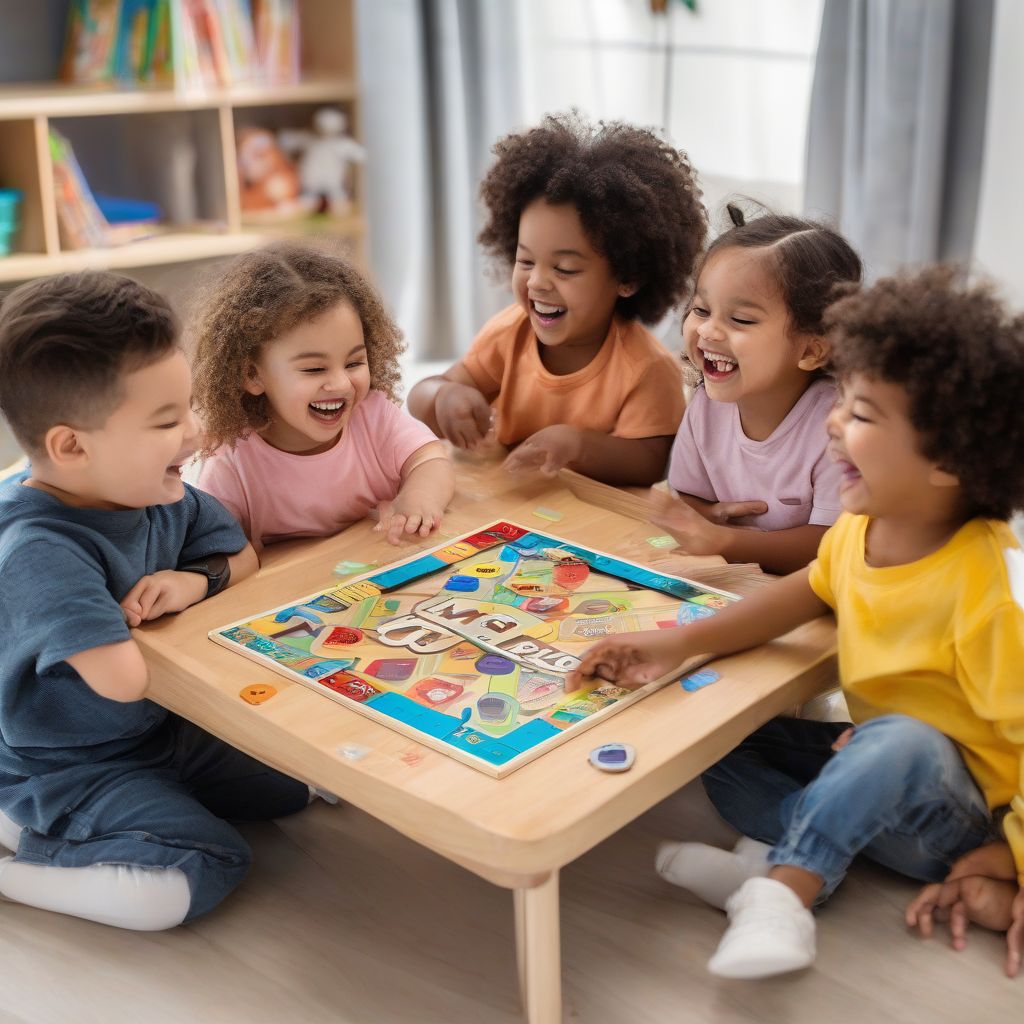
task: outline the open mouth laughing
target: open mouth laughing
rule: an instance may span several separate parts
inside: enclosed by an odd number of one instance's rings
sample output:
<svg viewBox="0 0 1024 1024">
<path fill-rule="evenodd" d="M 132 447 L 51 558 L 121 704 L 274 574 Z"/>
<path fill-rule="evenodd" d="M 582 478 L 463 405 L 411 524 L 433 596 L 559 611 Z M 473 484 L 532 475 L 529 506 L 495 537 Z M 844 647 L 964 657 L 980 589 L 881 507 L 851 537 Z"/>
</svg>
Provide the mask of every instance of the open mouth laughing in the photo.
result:
<svg viewBox="0 0 1024 1024">
<path fill-rule="evenodd" d="M 543 326 L 548 326 L 555 323 L 565 315 L 566 311 L 565 307 L 544 303 L 536 300 L 531 300 L 530 304 L 534 314 Z"/>
<path fill-rule="evenodd" d="M 326 400 L 309 403 L 308 408 L 313 419 L 317 422 L 326 426 L 335 426 L 340 423 L 348 407 L 348 401 L 341 399 L 336 400 Z"/>
<path fill-rule="evenodd" d="M 699 349 L 702 359 L 702 370 L 704 377 L 713 380 L 723 380 L 729 378 L 738 368 L 738 361 L 732 357 L 719 353 Z"/>
</svg>

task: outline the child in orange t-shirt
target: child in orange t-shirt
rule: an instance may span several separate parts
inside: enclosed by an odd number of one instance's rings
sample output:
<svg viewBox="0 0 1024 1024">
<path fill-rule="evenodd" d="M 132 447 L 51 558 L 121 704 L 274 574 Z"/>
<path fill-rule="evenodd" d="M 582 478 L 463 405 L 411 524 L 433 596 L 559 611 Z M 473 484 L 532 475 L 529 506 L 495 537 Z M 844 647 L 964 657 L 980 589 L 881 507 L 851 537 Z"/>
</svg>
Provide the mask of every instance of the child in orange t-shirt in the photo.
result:
<svg viewBox="0 0 1024 1024">
<path fill-rule="evenodd" d="M 646 130 L 615 121 L 595 128 L 573 114 L 547 117 L 538 127 L 505 137 L 494 146 L 497 159 L 480 188 L 490 218 L 479 238 L 487 252 L 511 267 L 515 303 L 486 324 L 465 356 L 443 374 L 420 381 L 409 394 L 409 411 L 459 448 L 474 449 L 494 425 L 498 442 L 517 447 L 505 464 L 510 469 L 534 468 L 549 476 L 566 466 L 608 483 L 646 485 L 662 478 L 684 407 L 681 364 L 641 325 L 659 320 L 685 293 L 708 226 L 688 158 Z"/>
</svg>

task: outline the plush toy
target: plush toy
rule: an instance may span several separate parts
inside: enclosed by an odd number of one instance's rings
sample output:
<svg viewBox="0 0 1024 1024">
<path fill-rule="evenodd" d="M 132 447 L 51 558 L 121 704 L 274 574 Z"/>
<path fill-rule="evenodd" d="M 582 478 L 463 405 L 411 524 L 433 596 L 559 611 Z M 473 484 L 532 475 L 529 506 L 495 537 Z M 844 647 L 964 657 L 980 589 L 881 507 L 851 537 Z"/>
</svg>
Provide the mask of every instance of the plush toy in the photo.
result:
<svg viewBox="0 0 1024 1024">
<path fill-rule="evenodd" d="M 237 160 L 240 183 L 240 205 L 245 214 L 290 216 L 305 213 L 305 207 L 300 198 L 300 182 L 296 168 L 280 148 L 272 132 L 258 128 L 246 128 L 241 131 L 237 140 Z"/>
<path fill-rule="evenodd" d="M 335 215 L 345 214 L 351 205 L 347 186 L 348 166 L 353 163 L 361 163 L 365 158 L 365 149 L 346 133 L 347 121 L 345 114 L 335 108 L 322 108 L 313 116 L 314 131 L 284 131 L 278 136 L 282 146 L 287 152 L 300 151 L 299 172 L 303 198 L 316 209 L 325 206 Z"/>
</svg>

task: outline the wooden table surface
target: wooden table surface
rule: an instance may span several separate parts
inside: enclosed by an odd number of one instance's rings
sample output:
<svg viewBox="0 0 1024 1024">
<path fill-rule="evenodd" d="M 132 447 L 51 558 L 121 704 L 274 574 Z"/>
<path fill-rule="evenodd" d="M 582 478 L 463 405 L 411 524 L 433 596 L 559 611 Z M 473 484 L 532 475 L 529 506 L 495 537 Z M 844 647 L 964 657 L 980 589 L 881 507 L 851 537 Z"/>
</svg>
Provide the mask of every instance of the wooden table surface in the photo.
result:
<svg viewBox="0 0 1024 1024">
<path fill-rule="evenodd" d="M 208 631 L 337 582 L 331 570 L 342 559 L 382 565 L 437 543 L 437 538 L 395 550 L 363 522 L 332 538 L 271 547 L 258 574 L 206 602 L 135 631 L 152 673 L 149 697 L 275 767 L 338 795 L 413 839 L 499 885 L 517 890 L 520 969 L 529 1020 L 558 1021 L 557 871 L 697 775 L 768 718 L 796 706 L 832 684 L 835 676 L 834 629 L 830 618 L 813 621 L 769 645 L 712 663 L 721 680 L 691 694 L 672 683 L 499 780 L 485 775 L 211 642 Z M 493 465 L 464 460 L 459 464 L 457 496 L 441 530 L 452 537 L 500 517 L 637 561 L 660 554 L 645 539 L 659 532 L 651 526 L 581 502 L 558 481 L 513 480 Z M 599 773 L 586 760 L 592 748 L 612 741 L 631 743 L 639 752 L 633 769 L 623 774 Z M 238 696 L 244 686 L 268 681 L 279 691 L 262 705 L 249 705 Z M 546 889 L 541 911 L 529 915 L 523 897 L 538 886 Z M 533 514 L 539 506 L 564 515 L 554 524 Z M 342 749 L 352 744 L 370 751 L 357 761 L 345 756 Z M 545 949 L 543 965 L 529 950 Z"/>
</svg>

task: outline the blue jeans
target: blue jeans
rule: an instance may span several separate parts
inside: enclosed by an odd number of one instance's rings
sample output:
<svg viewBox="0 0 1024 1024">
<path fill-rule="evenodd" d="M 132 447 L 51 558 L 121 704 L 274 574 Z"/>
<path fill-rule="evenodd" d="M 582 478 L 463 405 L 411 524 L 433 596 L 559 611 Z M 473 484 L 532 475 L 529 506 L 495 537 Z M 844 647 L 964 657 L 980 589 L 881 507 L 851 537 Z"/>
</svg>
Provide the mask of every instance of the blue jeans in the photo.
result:
<svg viewBox="0 0 1024 1024">
<path fill-rule="evenodd" d="M 63 817 L 45 834 L 26 828 L 22 830 L 15 860 L 47 866 L 79 867 L 100 864 L 180 869 L 187 878 L 191 897 L 186 922 L 210 910 L 242 881 L 251 863 L 251 850 L 238 831 L 223 819 L 252 821 L 267 820 L 296 812 L 309 804 L 308 786 L 270 768 L 182 719 L 171 719 L 171 750 L 163 763 L 142 768 L 127 766 L 123 773 L 115 774 Z"/>
<path fill-rule="evenodd" d="M 823 878 L 819 902 L 833 893 L 858 852 L 915 880 L 940 881 L 958 857 L 995 837 L 992 814 L 953 742 L 931 726 L 905 715 L 888 715 L 857 725 L 851 740 L 837 753 L 830 746 L 849 724 L 777 718 L 762 727 L 701 776 L 706 791 L 721 816 L 739 832 L 773 846 L 770 863 L 799 867 Z"/>
</svg>

